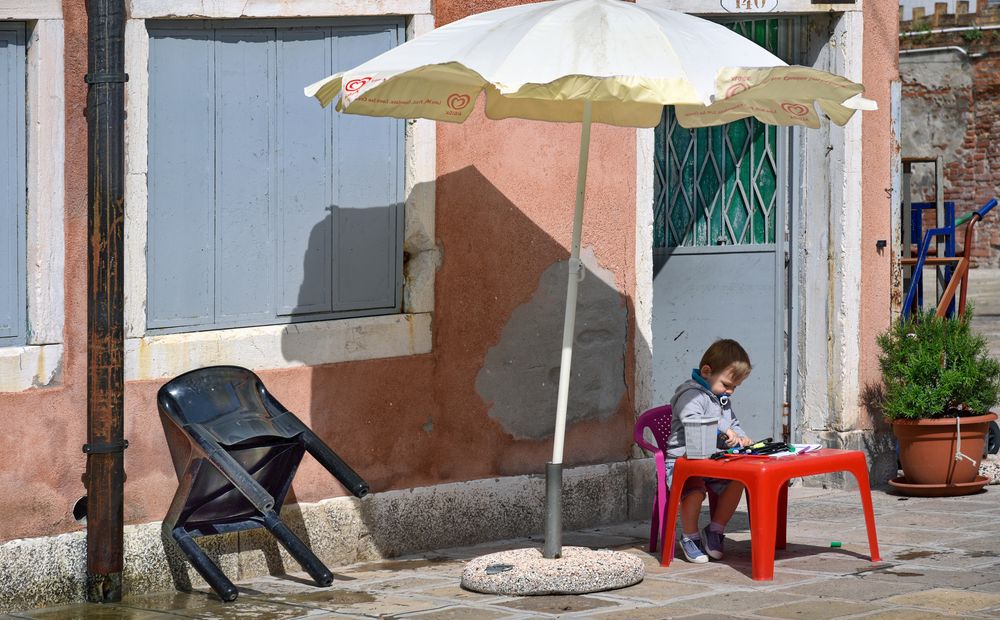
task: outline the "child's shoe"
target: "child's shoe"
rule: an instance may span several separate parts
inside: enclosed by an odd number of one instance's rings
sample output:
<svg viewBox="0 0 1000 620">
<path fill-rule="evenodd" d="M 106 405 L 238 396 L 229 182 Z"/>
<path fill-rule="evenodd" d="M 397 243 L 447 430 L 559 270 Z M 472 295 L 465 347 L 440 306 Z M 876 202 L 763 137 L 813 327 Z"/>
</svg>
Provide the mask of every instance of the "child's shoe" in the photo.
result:
<svg viewBox="0 0 1000 620">
<path fill-rule="evenodd" d="M 724 543 L 725 537 L 723 533 L 711 531 L 707 525 L 701 532 L 701 538 L 705 551 L 710 558 L 714 560 L 721 560 L 724 556 Z"/>
<path fill-rule="evenodd" d="M 700 545 L 700 541 L 689 538 L 685 536 L 680 539 L 680 547 L 685 558 L 688 562 L 695 563 L 707 563 L 709 560 L 708 556 L 704 553 Z"/>
</svg>

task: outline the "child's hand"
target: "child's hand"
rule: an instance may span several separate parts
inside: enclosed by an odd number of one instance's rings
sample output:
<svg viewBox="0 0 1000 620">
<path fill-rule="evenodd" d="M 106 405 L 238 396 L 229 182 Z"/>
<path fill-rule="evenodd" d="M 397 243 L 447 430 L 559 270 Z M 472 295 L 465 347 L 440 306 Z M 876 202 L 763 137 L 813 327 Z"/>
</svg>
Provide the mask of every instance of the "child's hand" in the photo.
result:
<svg viewBox="0 0 1000 620">
<path fill-rule="evenodd" d="M 731 448 L 740 445 L 749 445 L 747 444 L 742 444 L 739 437 L 734 430 L 730 428 L 725 431 L 724 432 L 725 439 L 724 440 L 726 446 Z"/>
<path fill-rule="evenodd" d="M 745 436 L 741 436 L 738 438 L 738 442 L 741 447 L 745 447 L 750 445 L 754 442 L 749 437 Z"/>
</svg>

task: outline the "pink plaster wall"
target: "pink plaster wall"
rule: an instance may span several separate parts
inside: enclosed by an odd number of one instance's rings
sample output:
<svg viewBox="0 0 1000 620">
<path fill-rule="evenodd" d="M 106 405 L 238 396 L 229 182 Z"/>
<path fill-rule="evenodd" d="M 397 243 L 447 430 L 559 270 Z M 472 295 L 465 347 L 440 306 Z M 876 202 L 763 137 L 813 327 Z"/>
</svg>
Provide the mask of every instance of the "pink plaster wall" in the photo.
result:
<svg viewBox="0 0 1000 620">
<path fill-rule="evenodd" d="M 515 440 L 487 416 L 488 405 L 477 394 L 474 383 L 489 348 L 495 344 L 512 311 L 530 298 L 542 272 L 554 262 L 568 258 L 580 126 L 484 119 L 481 107 L 465 125 L 438 124 L 437 236 L 444 257 L 436 280 L 433 352 L 426 355 L 260 373 L 271 391 L 318 432 L 379 491 L 543 470 L 551 455 L 551 440 Z M 0 529 L 0 541 L 80 530 L 71 515 L 72 504 L 84 493 L 85 458 L 80 448 L 86 440 L 86 236 L 87 192 L 85 90 L 87 24 L 84 3 L 64 1 L 66 28 L 66 309 L 65 352 L 61 377 L 56 386 L 0 396 L 0 415 L 9 424 L 26 422 L 17 433 L 0 436 Z M 635 174 L 635 131 L 595 125 L 592 140 L 584 244 L 594 248 L 600 264 L 614 273 L 629 310 L 629 335 L 635 329 L 630 309 L 634 286 Z M 126 452 L 125 523 L 140 523 L 162 519 L 177 485 L 155 406 L 155 393 L 162 381 L 128 382 L 125 392 L 125 435 L 131 445 Z M 630 343 L 626 348 L 626 391 L 616 415 L 605 420 L 579 423 L 568 428 L 565 455 L 567 465 L 625 460 L 631 446 L 633 354 Z M 344 494 L 337 483 L 307 455 L 293 486 L 293 497 L 303 502 Z M 464 13 L 495 8 L 498 2 L 437 1 L 438 24 Z"/>
<path fill-rule="evenodd" d="M 892 232 L 890 216 L 897 210 L 891 201 L 892 176 L 891 163 L 898 154 L 899 146 L 892 134 L 890 88 L 891 82 L 899 79 L 898 64 L 898 13 L 895 3 L 864 1 L 863 79 L 866 97 L 878 102 L 879 111 L 862 113 L 862 163 L 863 167 L 861 263 L 862 267 L 860 330 L 861 357 L 859 374 L 861 387 L 880 382 L 875 336 L 888 326 L 891 318 L 892 270 Z M 859 428 L 870 428 L 879 422 L 868 412 L 863 410 Z M 876 251 L 876 242 L 882 239 L 888 242 L 887 248 L 880 254 Z"/>
</svg>

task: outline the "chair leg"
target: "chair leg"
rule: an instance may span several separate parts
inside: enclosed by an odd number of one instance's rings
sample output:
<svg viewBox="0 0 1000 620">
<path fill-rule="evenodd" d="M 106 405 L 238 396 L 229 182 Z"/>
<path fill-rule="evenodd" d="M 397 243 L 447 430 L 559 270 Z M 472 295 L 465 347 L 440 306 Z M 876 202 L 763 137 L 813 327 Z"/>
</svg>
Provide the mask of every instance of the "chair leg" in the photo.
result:
<svg viewBox="0 0 1000 620">
<path fill-rule="evenodd" d="M 178 527 L 172 530 L 172 535 L 182 551 L 187 557 L 196 570 L 220 597 L 223 601 L 230 602 L 238 598 L 238 591 L 235 586 L 183 528 Z"/>
<path fill-rule="evenodd" d="M 659 512 L 659 498 L 655 498 L 653 503 L 651 519 L 651 523 L 649 539 L 649 551 L 654 554 L 658 548 L 658 540 L 660 523 Z"/>
<path fill-rule="evenodd" d="M 666 468 L 664 456 L 662 452 L 657 452 L 656 457 L 657 480 L 656 495 L 653 506 L 653 514 L 651 527 L 650 546 L 650 552 L 655 553 L 664 543 L 666 537 L 660 536 L 662 528 L 665 522 L 666 506 L 669 499 L 669 490 L 666 483 Z"/>
<path fill-rule="evenodd" d="M 674 493 L 670 493 L 667 499 L 667 511 L 662 525 L 661 548 L 661 566 L 665 567 L 669 566 L 674 557 L 675 535 L 675 531 L 679 508 L 681 493 L 678 492 Z M 681 490 L 688 477 L 682 473 L 675 470 L 674 474 L 673 487 Z"/>
<path fill-rule="evenodd" d="M 333 581 L 333 575 L 311 550 L 283 523 L 273 511 L 263 512 L 263 524 L 285 548 L 319 586 L 330 586 Z"/>
</svg>

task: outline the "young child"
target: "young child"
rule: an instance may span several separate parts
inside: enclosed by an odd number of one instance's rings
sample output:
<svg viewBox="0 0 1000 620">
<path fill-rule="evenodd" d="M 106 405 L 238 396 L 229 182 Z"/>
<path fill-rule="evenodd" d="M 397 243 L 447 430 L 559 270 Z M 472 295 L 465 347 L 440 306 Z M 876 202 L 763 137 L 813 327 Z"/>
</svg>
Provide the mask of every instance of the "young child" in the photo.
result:
<svg viewBox="0 0 1000 620">
<path fill-rule="evenodd" d="M 666 457 L 668 485 L 672 483 L 672 474 L 676 459 L 685 454 L 684 419 L 718 419 L 718 432 L 727 447 L 751 445 L 752 441 L 744 434 L 731 407 L 730 396 L 752 371 L 749 356 L 739 343 L 730 339 L 721 339 L 714 342 L 703 355 L 698 368 L 693 369 L 691 378 L 678 386 L 671 401 L 673 416 Z M 718 478 L 688 478 L 681 492 L 680 513 L 683 535 L 680 544 L 683 555 L 690 562 L 699 563 L 723 559 L 725 527 L 734 513 L 745 487 L 739 482 Z M 709 488 L 718 496 L 711 522 L 701 531 L 698 526 L 700 510 Z"/>
</svg>

